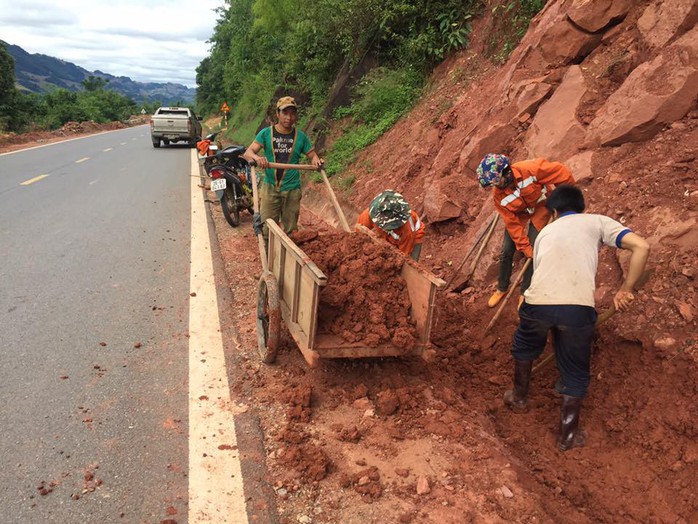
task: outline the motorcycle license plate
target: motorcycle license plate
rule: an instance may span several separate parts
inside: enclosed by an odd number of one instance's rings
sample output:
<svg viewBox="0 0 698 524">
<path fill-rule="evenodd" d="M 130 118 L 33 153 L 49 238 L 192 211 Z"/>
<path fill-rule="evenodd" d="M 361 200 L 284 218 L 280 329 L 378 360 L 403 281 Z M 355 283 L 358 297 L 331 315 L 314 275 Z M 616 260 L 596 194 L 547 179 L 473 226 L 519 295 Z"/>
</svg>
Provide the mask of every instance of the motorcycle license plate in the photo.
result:
<svg viewBox="0 0 698 524">
<path fill-rule="evenodd" d="M 212 151 L 217 151 L 219 146 L 211 144 L 213 145 L 209 145 L 209 150 Z"/>
<path fill-rule="evenodd" d="M 227 186 L 226 183 L 226 179 L 222 178 L 218 179 L 215 179 L 211 181 L 211 189 L 212 191 L 225 190 Z"/>
</svg>

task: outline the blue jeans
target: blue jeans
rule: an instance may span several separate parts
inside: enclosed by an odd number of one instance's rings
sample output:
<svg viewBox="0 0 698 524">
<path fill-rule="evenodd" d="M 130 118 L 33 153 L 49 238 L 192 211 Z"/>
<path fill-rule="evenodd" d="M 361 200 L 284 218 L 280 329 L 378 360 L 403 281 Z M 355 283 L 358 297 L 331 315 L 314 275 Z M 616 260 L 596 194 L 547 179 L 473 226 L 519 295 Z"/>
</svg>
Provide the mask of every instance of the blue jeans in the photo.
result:
<svg viewBox="0 0 698 524">
<path fill-rule="evenodd" d="M 552 332 L 557 364 L 563 387 L 562 394 L 574 397 L 585 397 L 590 380 L 590 366 L 591 346 L 595 330 L 597 314 L 593 307 L 576 305 L 532 305 L 524 302 L 519 310 L 520 323 L 513 337 L 512 355 L 516 360 L 532 361 L 538 358 L 544 350 L 547 341 L 548 331 Z"/>
</svg>

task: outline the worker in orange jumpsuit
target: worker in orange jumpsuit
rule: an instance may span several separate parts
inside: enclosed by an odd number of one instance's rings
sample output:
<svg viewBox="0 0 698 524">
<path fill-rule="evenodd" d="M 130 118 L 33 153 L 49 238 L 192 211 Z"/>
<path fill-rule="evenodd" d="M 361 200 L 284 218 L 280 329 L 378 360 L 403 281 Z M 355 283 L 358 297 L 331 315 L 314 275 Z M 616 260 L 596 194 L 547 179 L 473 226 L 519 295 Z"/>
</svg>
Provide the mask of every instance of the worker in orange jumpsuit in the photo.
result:
<svg viewBox="0 0 698 524">
<path fill-rule="evenodd" d="M 357 225 L 361 225 L 369 229 L 376 229 L 379 236 L 398 248 L 401 252 L 418 262 L 420 256 L 424 234 L 424 225 L 417 214 L 410 207 L 408 203 L 402 195 L 392 190 L 385 190 L 378 194 L 367 208 L 358 216 Z"/>
<path fill-rule="evenodd" d="M 528 259 L 533 258 L 533 246 L 538 233 L 548 222 L 550 214 L 546 207 L 546 200 L 555 185 L 566 184 L 574 185 L 575 181 L 570 170 L 563 163 L 549 161 L 542 158 L 527 160 L 512 164 L 507 156 L 496 154 L 486 154 L 477 169 L 478 182 L 485 188 L 492 186 L 495 208 L 502 218 L 506 228 L 500 258 L 498 288 L 488 301 L 488 307 L 495 307 L 507 292 L 510 284 L 514 252 L 519 251 Z M 519 301 L 519 307 L 523 300 L 523 294 L 530 285 L 534 264 L 530 264 L 523 276 Z"/>
</svg>

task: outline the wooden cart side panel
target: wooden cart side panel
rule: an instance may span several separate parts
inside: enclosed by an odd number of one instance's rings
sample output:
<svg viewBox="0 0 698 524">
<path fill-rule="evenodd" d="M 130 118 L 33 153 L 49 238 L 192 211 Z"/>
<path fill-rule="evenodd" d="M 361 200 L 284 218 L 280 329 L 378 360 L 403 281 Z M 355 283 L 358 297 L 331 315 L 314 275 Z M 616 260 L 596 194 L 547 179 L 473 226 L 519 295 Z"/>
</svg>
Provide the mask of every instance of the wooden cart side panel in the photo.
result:
<svg viewBox="0 0 698 524">
<path fill-rule="evenodd" d="M 268 227 L 270 235 L 270 241 L 273 236 L 286 250 L 286 254 L 287 258 L 292 257 L 301 265 L 307 269 L 317 282 L 321 286 L 326 284 L 327 278 L 325 274 L 318 267 L 283 231 L 279 226 L 270 219 L 267 219 L 266 224 Z"/>
<path fill-rule="evenodd" d="M 280 297 L 282 301 L 287 304 L 293 313 L 293 309 L 295 286 L 297 285 L 295 276 L 296 270 L 299 266 L 298 261 L 292 256 L 287 256 L 291 253 L 287 253 L 283 266 L 279 268 L 279 280 L 283 279 L 283 285 L 280 289 Z"/>
<path fill-rule="evenodd" d="M 428 341 L 428 326 L 430 325 L 431 315 L 430 301 L 431 295 L 432 285 L 430 281 L 426 279 L 410 265 L 405 264 L 402 269 L 402 275 L 406 282 L 408 292 L 412 306 L 411 309 L 411 315 L 416 324 L 417 336 L 418 340 L 424 344 Z"/>
<path fill-rule="evenodd" d="M 299 325 L 307 335 L 309 347 L 313 347 L 317 326 L 319 295 L 319 288 L 307 272 L 303 271 L 300 276 L 300 282 L 298 288 L 298 312 L 297 321 Z"/>
<path fill-rule="evenodd" d="M 312 347 L 312 342 L 308 339 L 306 334 L 298 323 L 288 322 L 286 324 L 293 338 L 296 342 L 307 363 L 312 367 L 316 367 L 318 363 L 320 356 Z M 282 316 L 285 318 L 289 318 L 291 313 L 287 304 L 281 303 Z"/>
</svg>

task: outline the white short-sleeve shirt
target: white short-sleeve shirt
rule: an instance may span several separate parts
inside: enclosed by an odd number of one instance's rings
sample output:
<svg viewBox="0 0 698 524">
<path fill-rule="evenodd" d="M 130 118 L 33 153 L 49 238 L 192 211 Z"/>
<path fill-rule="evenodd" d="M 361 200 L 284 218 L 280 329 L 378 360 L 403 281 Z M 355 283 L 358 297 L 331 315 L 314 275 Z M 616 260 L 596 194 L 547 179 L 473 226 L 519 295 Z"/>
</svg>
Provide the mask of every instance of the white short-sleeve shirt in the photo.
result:
<svg viewBox="0 0 698 524">
<path fill-rule="evenodd" d="M 566 213 L 542 229 L 535 242 L 533 259 L 534 271 L 531 284 L 524 294 L 526 303 L 536 305 L 581 305 L 594 307 L 595 278 L 598 264 L 598 251 L 601 244 L 620 248 L 621 238 L 631 231 L 618 222 L 604 215 L 588 214 Z"/>
</svg>

